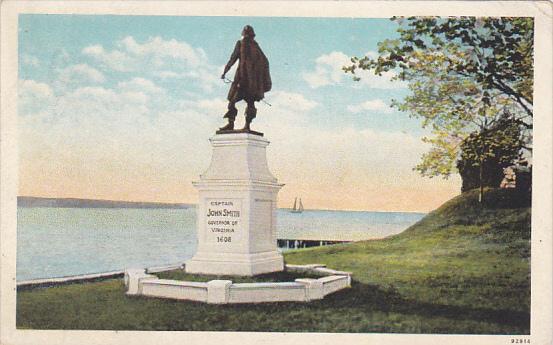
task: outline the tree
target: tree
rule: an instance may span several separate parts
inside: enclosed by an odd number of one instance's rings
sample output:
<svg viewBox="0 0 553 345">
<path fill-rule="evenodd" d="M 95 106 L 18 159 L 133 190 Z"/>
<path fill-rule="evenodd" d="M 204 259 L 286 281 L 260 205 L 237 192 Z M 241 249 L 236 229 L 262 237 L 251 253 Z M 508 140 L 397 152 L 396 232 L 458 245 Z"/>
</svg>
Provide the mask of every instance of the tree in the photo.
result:
<svg viewBox="0 0 553 345">
<path fill-rule="evenodd" d="M 524 144 L 520 129 L 520 125 L 506 114 L 506 115 L 491 128 L 482 132 L 473 132 L 466 138 L 461 145 L 461 152 L 460 157 L 457 162 L 457 168 L 463 180 L 462 191 L 467 191 L 475 188 L 479 188 L 479 201 L 482 202 L 484 187 L 499 187 L 504 177 L 504 169 L 511 166 L 521 159 L 521 149 Z"/>
<path fill-rule="evenodd" d="M 408 18 L 391 18 L 399 24 L 399 38 L 383 40 L 378 46 L 379 57 L 352 57 L 350 66 L 345 66 L 343 71 L 354 74 L 354 80 L 360 80 L 355 71 L 359 69 L 372 71 L 378 75 L 390 71 L 396 72 L 395 80 L 407 81 L 410 94 L 402 100 L 393 100 L 392 106 L 422 120 L 422 126 L 429 129 L 432 134 L 422 139 L 432 146 L 421 158 L 421 162 L 414 168 L 424 176 L 442 176 L 446 179 L 455 169 L 465 140 L 474 141 L 476 136 L 487 132 L 499 123 L 504 114 L 508 113 L 512 122 L 518 125 L 524 143 L 521 147 L 531 151 L 532 139 L 533 49 L 533 18 L 488 18 L 458 17 L 454 18 L 412 17 Z M 491 146 L 485 145 L 481 157 L 491 154 Z M 479 144 L 484 144 L 487 140 L 481 139 Z"/>
</svg>

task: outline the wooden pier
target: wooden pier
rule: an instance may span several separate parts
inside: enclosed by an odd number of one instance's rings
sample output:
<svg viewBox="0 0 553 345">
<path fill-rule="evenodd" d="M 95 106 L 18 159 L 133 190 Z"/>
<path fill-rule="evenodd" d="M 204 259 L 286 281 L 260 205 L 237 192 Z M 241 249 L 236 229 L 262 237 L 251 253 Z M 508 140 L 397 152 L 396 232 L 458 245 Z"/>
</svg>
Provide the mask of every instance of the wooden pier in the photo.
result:
<svg viewBox="0 0 553 345">
<path fill-rule="evenodd" d="M 284 249 L 293 249 L 315 247 L 330 245 L 349 243 L 354 241 L 338 240 L 316 240 L 294 239 L 277 239 L 277 244 L 279 248 Z"/>
</svg>

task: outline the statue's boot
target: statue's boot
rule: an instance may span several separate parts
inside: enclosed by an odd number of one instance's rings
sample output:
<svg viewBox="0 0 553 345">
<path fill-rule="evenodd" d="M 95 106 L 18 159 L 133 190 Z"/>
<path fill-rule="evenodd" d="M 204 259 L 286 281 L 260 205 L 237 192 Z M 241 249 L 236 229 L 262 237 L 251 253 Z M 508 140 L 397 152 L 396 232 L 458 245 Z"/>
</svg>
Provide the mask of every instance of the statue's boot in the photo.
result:
<svg viewBox="0 0 553 345">
<path fill-rule="evenodd" d="M 251 131 L 250 130 L 250 126 L 251 120 L 246 119 L 246 122 L 243 128 L 243 130 Z"/>
<path fill-rule="evenodd" d="M 234 119 L 230 119 L 229 117 L 228 122 L 229 120 L 228 124 L 220 128 L 219 130 L 234 130 Z"/>
<path fill-rule="evenodd" d="M 233 105 L 229 105 L 227 113 L 223 117 L 228 119 L 228 124 L 223 127 L 220 128 L 220 130 L 233 130 L 234 128 L 235 116 L 236 118 L 237 113 L 237 109 Z"/>
<path fill-rule="evenodd" d="M 250 131 L 250 125 L 253 119 L 256 117 L 257 109 L 253 106 L 248 105 L 248 106 L 246 109 L 246 119 L 245 126 L 243 127 L 243 131 L 244 130 Z"/>
</svg>

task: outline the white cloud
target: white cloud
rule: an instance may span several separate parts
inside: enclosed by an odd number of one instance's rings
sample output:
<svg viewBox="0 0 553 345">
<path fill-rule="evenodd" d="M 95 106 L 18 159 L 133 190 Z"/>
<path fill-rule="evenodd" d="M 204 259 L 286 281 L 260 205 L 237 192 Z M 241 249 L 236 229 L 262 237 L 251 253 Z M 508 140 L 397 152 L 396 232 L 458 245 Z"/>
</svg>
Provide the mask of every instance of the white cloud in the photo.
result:
<svg viewBox="0 0 553 345">
<path fill-rule="evenodd" d="M 227 100 L 220 98 L 216 98 L 212 99 L 201 99 L 195 102 L 196 103 L 196 107 L 200 110 L 207 111 L 212 113 L 215 112 L 215 113 L 219 112 L 222 114 L 226 113 L 228 103 Z"/>
<path fill-rule="evenodd" d="M 62 69 L 59 73 L 58 79 L 59 83 L 65 86 L 74 83 L 82 85 L 88 83 L 103 83 L 105 80 L 105 76 L 101 72 L 94 68 L 86 64 L 79 64 L 75 65 L 72 65 Z"/>
<path fill-rule="evenodd" d="M 319 104 L 314 101 L 305 98 L 302 94 L 298 93 L 289 92 L 283 91 L 275 91 L 270 94 L 270 103 L 274 106 L 293 110 L 306 111 L 312 110 L 314 108 Z"/>
<path fill-rule="evenodd" d="M 20 80 L 19 85 L 19 102 L 20 114 L 25 115 L 40 114 L 53 122 L 74 121 L 84 127 L 83 123 L 104 122 L 117 123 L 143 117 L 155 117 L 157 112 L 166 111 L 170 109 L 177 109 L 176 103 L 170 99 L 164 89 L 149 80 L 137 77 L 126 81 L 119 82 L 115 87 L 111 88 L 95 85 L 88 85 L 78 86 L 71 84 L 75 88 L 57 88 L 55 93 L 51 86 L 31 80 Z M 72 66 L 62 72 L 61 78 L 53 82 L 60 85 L 62 80 L 74 70 L 91 72 L 86 68 Z"/>
<path fill-rule="evenodd" d="M 366 87 L 378 89 L 393 89 L 406 88 L 408 83 L 399 80 L 391 81 L 392 78 L 396 76 L 396 73 L 392 71 L 382 72 L 382 76 L 375 75 L 372 71 L 364 70 L 356 71 L 356 75 L 362 79 L 357 82 L 356 87 Z"/>
<path fill-rule="evenodd" d="M 163 71 L 156 73 L 156 77 L 158 77 L 165 80 L 170 79 L 177 79 L 192 80 L 196 83 L 198 87 L 204 91 L 211 92 L 216 87 L 222 85 L 219 75 L 220 71 L 212 66 L 207 67 L 200 67 L 196 70 L 191 70 L 183 72 L 178 73 L 170 71 Z"/>
<path fill-rule="evenodd" d="M 18 86 L 19 114 L 26 115 L 35 112 L 41 112 L 53 98 L 53 90 L 49 85 L 31 80 L 19 80 Z"/>
<path fill-rule="evenodd" d="M 391 113 L 392 109 L 383 100 L 379 99 L 369 100 L 356 105 L 350 105 L 346 108 L 353 113 L 358 113 L 366 111 L 372 112 L 385 113 Z"/>
<path fill-rule="evenodd" d="M 152 37 L 144 42 L 137 42 L 131 35 L 115 43 L 116 48 L 109 51 L 100 45 L 92 45 L 83 49 L 82 53 L 92 58 L 107 68 L 121 72 L 142 72 L 154 78 L 166 79 L 170 78 L 192 80 L 197 83 L 198 87 L 205 91 L 211 91 L 215 86 L 220 85 L 219 75 L 221 71 L 218 67 L 210 64 L 204 50 L 200 48 L 195 48 L 185 42 L 173 39 L 165 40 L 160 37 Z"/>
<path fill-rule="evenodd" d="M 33 97 L 38 98 L 47 98 L 53 95 L 52 90 L 50 86 L 44 83 L 37 82 L 33 80 L 20 80 L 19 85 L 19 96 Z"/>
<path fill-rule="evenodd" d="M 226 99 L 218 97 L 219 98 L 210 98 L 212 99 L 203 98 L 192 100 L 189 99 L 185 100 L 181 100 L 177 102 L 178 109 L 182 112 L 193 111 L 194 113 L 201 114 L 201 117 L 213 120 L 213 121 L 220 120 L 226 112 L 228 103 Z"/>
<path fill-rule="evenodd" d="M 315 70 L 306 72 L 302 76 L 311 88 L 318 88 L 323 86 L 340 84 L 347 78 L 351 78 L 342 69 L 343 67 L 351 64 L 350 57 L 342 52 L 333 51 L 333 52 L 319 56 L 315 61 Z M 382 76 L 377 76 L 370 71 L 361 70 L 356 73 L 361 79 L 356 86 L 365 86 L 371 88 L 386 89 L 405 88 L 406 84 L 400 81 L 391 81 L 390 79 L 396 75 L 394 71 L 384 72 Z M 378 55 L 374 52 L 368 52 L 366 55 L 373 57 Z"/>
<path fill-rule="evenodd" d="M 150 80 L 144 78 L 136 77 L 128 81 L 120 82 L 117 85 L 120 89 L 128 91 L 143 92 L 151 93 L 156 94 L 164 93 L 166 91 L 160 87 Z"/>
<path fill-rule="evenodd" d="M 165 71 L 160 71 L 157 73 L 158 77 L 163 78 L 161 79 L 172 78 L 177 78 L 181 76 L 177 73 L 172 71 L 164 70 Z"/>
<path fill-rule="evenodd" d="M 136 64 L 131 57 L 127 55 L 123 52 L 116 50 L 109 52 L 105 51 L 101 45 L 92 45 L 94 46 L 85 47 L 82 51 L 82 53 L 89 56 L 93 58 L 104 65 L 116 71 L 125 72 L 132 71 L 136 69 Z"/>
<path fill-rule="evenodd" d="M 22 57 L 22 62 L 23 64 L 31 66 L 36 67 L 40 65 L 40 60 L 36 57 L 31 55 L 25 54 Z"/>
<path fill-rule="evenodd" d="M 67 117 L 74 117 L 80 114 L 85 114 L 92 119 L 100 119 L 117 122 L 123 118 L 130 119 L 144 115 L 150 111 L 150 97 L 146 92 L 118 89 L 111 89 L 100 87 L 82 87 L 68 93 L 59 99 L 57 108 L 58 116 Z"/>
<path fill-rule="evenodd" d="M 119 42 L 118 46 L 131 55 L 138 56 L 149 56 L 153 58 L 154 64 L 162 65 L 167 62 L 168 64 L 172 61 L 163 61 L 163 59 L 173 59 L 180 62 L 185 62 L 188 66 L 197 67 L 204 63 L 207 57 L 202 48 L 194 48 L 187 43 L 178 41 L 174 39 L 168 40 L 164 40 L 160 37 L 155 37 L 151 38 L 146 42 L 142 44 L 135 41 L 133 37 L 129 36 Z"/>
<path fill-rule="evenodd" d="M 316 88 L 328 85 L 336 84 L 342 81 L 344 72 L 340 69 L 349 62 L 349 57 L 343 53 L 334 51 L 330 53 L 319 56 L 315 61 L 315 70 L 311 72 L 303 73 L 304 78 L 312 88 Z"/>
</svg>

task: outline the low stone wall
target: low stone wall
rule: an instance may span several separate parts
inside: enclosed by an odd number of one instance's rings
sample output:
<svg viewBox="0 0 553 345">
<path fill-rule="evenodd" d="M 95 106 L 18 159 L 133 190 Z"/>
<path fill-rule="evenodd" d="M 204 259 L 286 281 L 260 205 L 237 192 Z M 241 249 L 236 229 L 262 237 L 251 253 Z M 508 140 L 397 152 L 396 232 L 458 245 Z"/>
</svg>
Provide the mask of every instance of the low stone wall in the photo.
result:
<svg viewBox="0 0 553 345">
<path fill-rule="evenodd" d="M 323 278 L 315 279 L 304 278 L 289 282 L 249 283 L 234 283 L 229 280 L 213 280 L 206 282 L 194 282 L 159 279 L 155 276 L 147 273 L 143 270 L 126 270 L 125 275 L 125 283 L 128 295 L 140 295 L 154 297 L 198 301 L 213 304 L 242 303 L 283 302 L 289 301 L 304 302 L 323 299 L 327 295 L 351 286 L 351 273 L 329 269 L 321 265 L 286 265 L 287 270 L 321 275 Z"/>
<path fill-rule="evenodd" d="M 101 280 L 117 278 L 123 277 L 126 272 L 122 270 L 120 271 L 115 271 L 71 276 L 53 278 L 37 279 L 21 281 L 18 281 L 16 285 L 18 290 L 23 290 L 30 289 L 38 287 L 49 287 L 53 286 L 77 283 L 97 281 Z"/>
<path fill-rule="evenodd" d="M 16 284 L 18 290 L 23 290 L 41 287 L 49 287 L 61 285 L 78 283 L 98 281 L 109 279 L 124 277 L 126 279 L 126 272 L 130 270 L 120 270 L 107 272 L 85 274 L 51 278 L 36 279 L 19 281 Z M 168 266 L 163 266 L 147 268 L 145 269 L 146 273 L 157 273 L 182 268 L 183 264 L 175 264 Z M 138 271 L 142 272 L 145 270 L 140 270 Z"/>
<path fill-rule="evenodd" d="M 140 288 L 140 294 L 147 296 L 177 299 L 181 299 L 206 302 L 208 298 L 208 284 L 206 283 L 193 282 L 169 280 L 155 279 L 146 279 L 139 282 Z"/>
<path fill-rule="evenodd" d="M 228 300 L 223 303 L 258 303 L 263 302 L 302 301 L 309 301 L 305 285 L 297 282 L 279 282 L 277 283 L 250 283 L 230 284 L 229 289 Z"/>
</svg>

